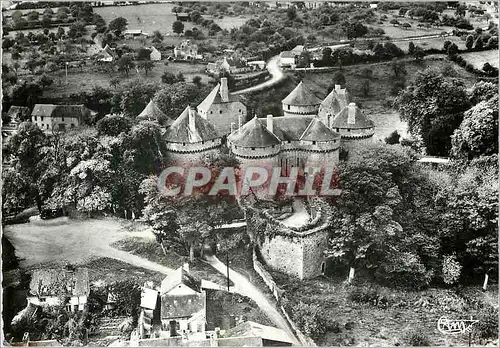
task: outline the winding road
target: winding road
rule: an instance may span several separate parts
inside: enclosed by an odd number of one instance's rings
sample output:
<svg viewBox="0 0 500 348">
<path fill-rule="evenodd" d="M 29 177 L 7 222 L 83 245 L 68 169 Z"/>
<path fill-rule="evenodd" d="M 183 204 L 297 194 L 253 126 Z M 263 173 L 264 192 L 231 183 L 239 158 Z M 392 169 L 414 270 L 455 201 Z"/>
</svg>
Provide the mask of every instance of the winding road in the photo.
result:
<svg viewBox="0 0 500 348">
<path fill-rule="evenodd" d="M 267 62 L 266 67 L 272 78 L 257 85 L 231 93 L 231 94 L 235 95 L 248 93 L 258 91 L 272 86 L 276 84 L 282 80 L 285 76 L 282 70 L 279 65 L 279 56 L 274 56 Z"/>
</svg>

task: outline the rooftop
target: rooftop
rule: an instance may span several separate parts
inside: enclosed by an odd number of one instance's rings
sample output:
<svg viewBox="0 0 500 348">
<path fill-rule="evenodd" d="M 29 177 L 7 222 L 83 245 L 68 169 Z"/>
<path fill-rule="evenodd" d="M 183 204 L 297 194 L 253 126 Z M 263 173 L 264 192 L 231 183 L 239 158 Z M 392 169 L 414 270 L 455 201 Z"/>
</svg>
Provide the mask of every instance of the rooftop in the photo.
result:
<svg viewBox="0 0 500 348">
<path fill-rule="evenodd" d="M 282 101 L 284 105 L 285 104 L 295 106 L 305 106 L 318 105 L 323 101 L 315 95 L 304 85 L 302 81 L 295 87 L 295 89 Z"/>
<path fill-rule="evenodd" d="M 164 113 L 160 109 L 153 100 L 150 100 L 150 101 L 144 109 L 137 117 L 137 119 L 142 120 L 156 121 L 160 123 L 165 122 L 166 125 L 169 126 L 173 123 L 173 120 L 171 119 Z"/>
<path fill-rule="evenodd" d="M 367 117 L 355 103 L 351 103 L 343 108 L 333 119 L 331 127 L 334 128 L 360 129 L 374 128 L 374 122 Z"/>
<path fill-rule="evenodd" d="M 188 106 L 166 131 L 164 137 L 167 142 L 182 143 L 194 143 L 216 139 L 220 137 L 214 126 L 208 121 L 202 118 L 195 110 Z"/>
<path fill-rule="evenodd" d="M 280 140 L 276 135 L 269 131 L 265 125 L 256 117 L 255 117 L 244 125 L 238 130 L 232 133 L 229 137 L 231 142 L 238 146 L 247 147 L 265 147 L 282 144 Z"/>
<path fill-rule="evenodd" d="M 43 104 L 35 104 L 31 115 L 35 116 L 58 117 L 82 117 L 91 112 L 83 105 L 65 105 Z"/>
<path fill-rule="evenodd" d="M 330 114 L 333 116 L 337 115 L 343 108 L 349 104 L 350 98 L 348 91 L 344 88 L 343 90 L 340 86 L 336 85 L 335 87 L 321 103 L 319 109 L 318 114 L 322 115 Z"/>
</svg>

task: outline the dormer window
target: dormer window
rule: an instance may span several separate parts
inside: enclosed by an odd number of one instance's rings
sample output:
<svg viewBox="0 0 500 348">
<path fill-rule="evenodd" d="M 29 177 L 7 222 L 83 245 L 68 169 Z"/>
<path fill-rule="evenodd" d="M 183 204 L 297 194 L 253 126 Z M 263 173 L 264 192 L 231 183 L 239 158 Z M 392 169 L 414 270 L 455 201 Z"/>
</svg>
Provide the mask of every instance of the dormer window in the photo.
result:
<svg viewBox="0 0 500 348">
<path fill-rule="evenodd" d="M 316 145 L 316 141 L 311 142 L 314 144 L 312 145 Z"/>
</svg>

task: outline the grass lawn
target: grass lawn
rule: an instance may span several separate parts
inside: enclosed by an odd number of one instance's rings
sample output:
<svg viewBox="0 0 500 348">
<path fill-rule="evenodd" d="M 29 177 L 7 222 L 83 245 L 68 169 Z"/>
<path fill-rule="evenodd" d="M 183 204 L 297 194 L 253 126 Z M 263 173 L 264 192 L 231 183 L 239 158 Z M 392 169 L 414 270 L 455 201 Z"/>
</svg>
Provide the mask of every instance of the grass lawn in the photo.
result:
<svg viewBox="0 0 500 348">
<path fill-rule="evenodd" d="M 449 41 L 456 44 L 459 49 L 465 49 L 465 42 L 458 37 L 454 36 L 445 36 L 447 37 L 428 38 L 420 40 L 410 40 L 417 46 L 421 46 L 424 50 L 431 49 L 442 49 L 445 41 Z M 404 51 L 408 52 L 409 41 L 396 41 L 392 42 Z"/>
<path fill-rule="evenodd" d="M 476 69 L 482 69 L 483 65 L 487 62 L 491 65 L 498 68 L 499 66 L 499 50 L 489 50 L 487 51 L 476 52 L 460 53 L 460 54 L 467 62 L 472 64 Z"/>
<path fill-rule="evenodd" d="M 95 86 L 110 88 L 110 81 L 114 78 L 120 78 L 120 83 L 124 83 L 136 80 L 147 82 L 152 82 L 161 83 L 161 76 L 166 71 L 176 74 L 182 72 L 187 82 L 190 82 L 194 76 L 198 76 L 202 77 L 202 83 L 208 83 L 212 78 L 204 73 L 205 65 L 201 64 L 170 62 L 165 66 L 165 61 L 155 62 L 153 70 L 146 76 L 143 69 L 138 72 L 135 69 L 131 70 L 128 76 L 119 72 L 106 73 L 97 71 L 88 66 L 81 71 L 77 68 L 68 70 L 68 84 L 65 83 L 66 78 L 63 70 L 53 73 L 54 84 L 45 90 L 44 97 L 59 97 L 83 91 L 89 91 Z"/>
<path fill-rule="evenodd" d="M 498 291 L 492 283 L 489 290 L 485 295 L 479 286 L 449 289 L 439 288 L 431 288 L 421 291 L 413 291 L 397 290 L 370 283 L 350 285 L 346 284 L 342 280 L 323 277 L 300 282 L 289 278 L 281 273 L 273 272 L 274 279 L 285 291 L 285 295 L 290 302 L 289 308 L 293 311 L 294 303 L 320 304 L 325 318 L 330 324 L 337 322 L 336 329 L 330 329 L 315 341 L 318 345 L 339 346 L 337 345 L 380 346 L 409 345 L 405 338 L 405 334 L 415 328 L 430 340 L 430 345 L 439 345 L 443 346 L 451 344 L 461 346 L 467 345 L 468 335 L 447 336 L 437 331 L 437 320 L 442 316 L 455 319 L 469 318 L 471 315 L 476 319 L 480 318 L 483 322 L 492 320 L 494 328 L 496 319 L 490 298 L 497 299 Z M 474 331 L 472 344 L 484 344 L 485 340 L 480 340 Z"/>
</svg>

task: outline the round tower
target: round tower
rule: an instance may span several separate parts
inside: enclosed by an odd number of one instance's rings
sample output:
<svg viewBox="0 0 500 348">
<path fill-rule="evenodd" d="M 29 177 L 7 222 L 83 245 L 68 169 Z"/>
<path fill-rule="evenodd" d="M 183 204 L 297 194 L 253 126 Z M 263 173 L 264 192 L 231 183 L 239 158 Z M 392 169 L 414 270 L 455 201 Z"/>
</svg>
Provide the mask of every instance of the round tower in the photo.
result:
<svg viewBox="0 0 500 348">
<path fill-rule="evenodd" d="M 331 125 L 331 129 L 339 133 L 340 133 L 342 141 L 342 148 L 349 149 L 360 144 L 366 144 L 372 141 L 375 128 L 374 122 L 367 117 L 356 104 L 352 102 L 342 109 L 333 119 Z"/>
<path fill-rule="evenodd" d="M 317 115 L 319 107 L 322 101 L 322 100 L 312 93 L 301 81 L 295 88 L 282 102 L 283 111 L 285 116 L 313 116 Z"/>
</svg>

